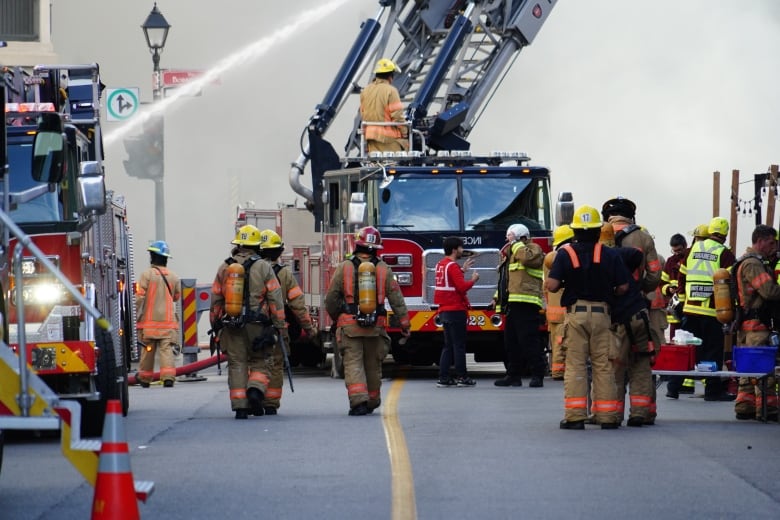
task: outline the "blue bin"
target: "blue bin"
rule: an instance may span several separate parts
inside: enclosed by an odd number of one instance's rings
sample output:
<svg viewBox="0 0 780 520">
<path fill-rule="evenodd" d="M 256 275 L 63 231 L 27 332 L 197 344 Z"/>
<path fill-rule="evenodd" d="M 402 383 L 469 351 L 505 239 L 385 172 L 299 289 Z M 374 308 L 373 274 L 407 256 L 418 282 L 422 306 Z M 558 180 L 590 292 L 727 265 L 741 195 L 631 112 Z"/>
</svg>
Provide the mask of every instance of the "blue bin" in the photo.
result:
<svg viewBox="0 0 780 520">
<path fill-rule="evenodd" d="M 733 355 L 736 371 L 741 372 L 764 373 L 769 373 L 774 371 L 776 354 L 778 347 L 770 346 L 736 346 L 733 350 Z"/>
</svg>

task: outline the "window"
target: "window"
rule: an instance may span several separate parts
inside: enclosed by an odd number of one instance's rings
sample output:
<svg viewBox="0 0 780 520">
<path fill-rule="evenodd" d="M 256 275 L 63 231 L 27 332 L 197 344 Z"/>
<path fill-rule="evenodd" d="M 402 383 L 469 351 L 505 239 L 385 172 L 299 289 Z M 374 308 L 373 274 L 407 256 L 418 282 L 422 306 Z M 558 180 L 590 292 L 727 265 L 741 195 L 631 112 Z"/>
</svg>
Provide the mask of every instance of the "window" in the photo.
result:
<svg viewBox="0 0 780 520">
<path fill-rule="evenodd" d="M 520 223 L 526 225 L 531 231 L 550 228 L 550 215 L 546 202 L 548 195 L 546 180 L 529 177 L 476 177 L 478 178 L 463 178 L 463 211 L 466 230 L 504 230 L 511 224 Z"/>
<path fill-rule="evenodd" d="M 443 231 L 456 232 L 460 230 L 459 219 L 459 210 L 457 206 L 457 179 L 450 177 L 433 178 L 429 176 L 422 178 L 410 177 L 397 178 L 387 187 L 380 190 L 379 223 L 380 230 L 399 230 L 408 229 L 412 231 Z"/>
<path fill-rule="evenodd" d="M 39 41 L 40 37 L 38 32 L 39 28 L 39 4 L 40 0 L 0 0 L 0 33 L 0 40 L 13 41 L 22 41 L 26 42 Z"/>
</svg>

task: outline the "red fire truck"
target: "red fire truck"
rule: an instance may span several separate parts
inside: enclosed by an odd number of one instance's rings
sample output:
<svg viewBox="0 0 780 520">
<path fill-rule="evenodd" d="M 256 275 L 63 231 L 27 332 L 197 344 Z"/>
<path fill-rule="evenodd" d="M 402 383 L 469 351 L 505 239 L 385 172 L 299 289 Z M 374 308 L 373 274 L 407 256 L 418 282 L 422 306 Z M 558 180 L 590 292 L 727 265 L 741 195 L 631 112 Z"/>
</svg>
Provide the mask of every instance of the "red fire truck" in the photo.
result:
<svg viewBox="0 0 780 520">
<path fill-rule="evenodd" d="M 433 301 L 434 267 L 443 256 L 442 237 L 452 235 L 460 236 L 473 256 L 481 281 L 468 293 L 473 307 L 469 313 L 467 350 L 474 353 L 476 361 L 502 359 L 502 317 L 489 309 L 497 282 L 497 266 L 507 227 L 515 222 L 527 225 L 537 243 L 549 251 L 554 220 L 549 169 L 531 164 L 528 156 L 518 152 L 471 153 L 467 137 L 520 51 L 534 39 L 556 2 L 552 0 L 479 2 L 466 0 L 394 1 L 379 0 L 379 14 L 366 20 L 329 90 L 303 131 L 301 153 L 290 172 L 290 185 L 303 198 L 314 215 L 314 229 L 320 233 L 319 245 L 299 247 L 296 273 L 324 335 L 331 326 L 322 307 L 322 296 L 336 267 L 352 250 L 351 238 L 355 230 L 368 224 L 380 229 L 383 239 L 382 257 L 394 270 L 411 313 L 412 335 L 408 342 L 399 342 L 400 330 L 391 327 L 392 355 L 399 362 L 436 363 L 442 342 L 442 330 Z M 392 81 L 405 105 L 409 139 L 408 151 L 366 153 L 363 125 L 387 122 L 365 122 L 357 114 L 342 156 L 323 137 L 350 94 L 360 93 L 360 79 L 368 81 L 379 58 L 390 58 L 399 68 Z M 560 220 L 573 210 L 570 194 L 562 194 L 557 208 Z M 306 164 L 311 164 L 312 188 L 300 183 Z M 336 352 L 336 372 L 340 371 Z"/>
<path fill-rule="evenodd" d="M 100 111 L 102 85 L 97 64 L 37 66 L 31 70 L 5 68 L 3 74 L 4 135 L 7 139 L 7 173 L 2 176 L 3 250 L 0 298 L 4 320 L 4 343 L 26 358 L 40 392 L 60 400 L 77 400 L 81 405 L 81 433 L 90 438 L 101 434 L 107 399 L 120 399 L 125 415 L 129 407 L 127 374 L 135 340 L 135 311 L 133 297 L 132 242 L 123 198 L 105 189 Z M 3 381 L 0 385 L 0 429 L 6 417 L 31 414 L 13 405 L 19 389 Z M 25 387 L 26 370 L 18 371 Z"/>
</svg>

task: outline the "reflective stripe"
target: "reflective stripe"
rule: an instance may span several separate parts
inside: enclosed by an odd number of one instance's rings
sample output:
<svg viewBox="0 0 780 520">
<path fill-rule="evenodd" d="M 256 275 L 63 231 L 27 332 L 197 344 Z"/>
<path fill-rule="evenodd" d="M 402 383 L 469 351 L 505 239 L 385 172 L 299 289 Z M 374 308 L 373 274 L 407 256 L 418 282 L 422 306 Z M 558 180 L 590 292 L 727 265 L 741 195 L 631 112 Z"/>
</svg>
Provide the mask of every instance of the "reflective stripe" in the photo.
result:
<svg viewBox="0 0 780 520">
<path fill-rule="evenodd" d="M 348 385 L 347 386 L 348 397 L 357 394 L 367 393 L 367 385 L 364 383 L 356 383 Z"/>
<path fill-rule="evenodd" d="M 299 296 L 303 295 L 303 292 L 300 287 L 296 285 L 296 286 L 290 289 L 287 294 L 288 301 L 296 298 Z"/>
<path fill-rule="evenodd" d="M 281 398 L 282 396 L 282 389 L 280 388 L 272 388 L 268 387 L 266 392 L 265 394 L 265 398 L 268 399 L 274 399 Z"/>
<path fill-rule="evenodd" d="M 269 381 L 269 377 L 265 373 L 258 371 L 250 371 L 248 379 L 251 383 L 251 381 L 259 382 L 264 385 L 268 385 Z"/>
<path fill-rule="evenodd" d="M 561 323 L 565 318 L 566 308 L 562 306 L 548 306 L 546 309 L 546 314 L 547 320 L 553 323 Z"/>
<path fill-rule="evenodd" d="M 244 388 L 237 388 L 235 389 L 230 389 L 230 399 L 245 399 L 246 397 L 246 389 Z"/>
<path fill-rule="evenodd" d="M 597 413 L 606 413 L 615 412 L 617 409 L 617 401 L 609 401 L 593 400 L 592 410 Z"/>
<path fill-rule="evenodd" d="M 640 407 L 645 407 L 649 406 L 652 400 L 650 396 L 638 395 L 631 395 L 630 400 L 631 406 Z"/>
<path fill-rule="evenodd" d="M 587 398 L 583 396 L 584 397 L 570 397 L 564 399 L 564 403 L 565 409 L 586 409 L 587 405 Z"/>
<path fill-rule="evenodd" d="M 752 319 L 744 321 L 741 327 L 742 331 L 750 332 L 757 331 L 764 331 L 769 330 L 767 326 L 763 324 L 760 320 L 756 319 Z"/>
</svg>

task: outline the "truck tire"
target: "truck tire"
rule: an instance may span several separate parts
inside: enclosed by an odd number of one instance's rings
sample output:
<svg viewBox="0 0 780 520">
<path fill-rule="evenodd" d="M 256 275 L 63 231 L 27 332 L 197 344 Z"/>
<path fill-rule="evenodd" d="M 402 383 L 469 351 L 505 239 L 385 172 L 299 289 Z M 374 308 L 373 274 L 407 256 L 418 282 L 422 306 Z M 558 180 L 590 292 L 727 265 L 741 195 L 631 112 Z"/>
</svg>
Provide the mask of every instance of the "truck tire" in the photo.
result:
<svg viewBox="0 0 780 520">
<path fill-rule="evenodd" d="M 121 377 L 125 369 L 118 367 L 116 363 L 116 357 L 111 336 L 107 331 L 101 329 L 96 332 L 96 343 L 101 352 L 98 361 L 98 373 L 95 379 L 96 388 L 100 393 L 100 399 L 93 401 L 84 401 L 82 405 L 83 410 L 81 427 L 82 435 L 86 437 L 101 437 L 106 409 L 108 400 L 120 400 L 124 415 L 129 404 L 126 398 L 129 394 L 127 392 L 127 376 Z"/>
</svg>

